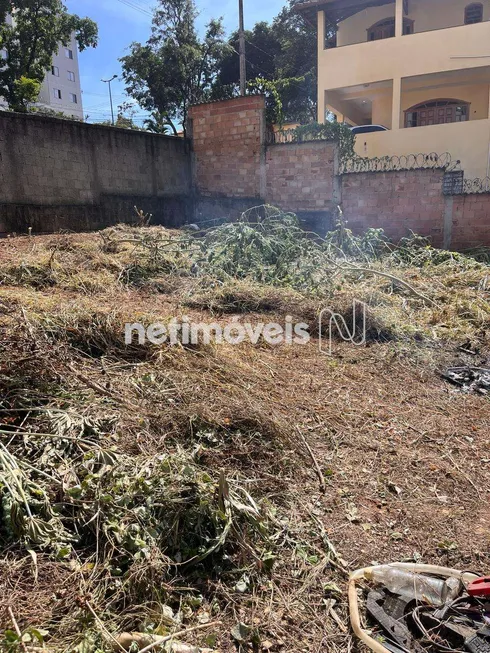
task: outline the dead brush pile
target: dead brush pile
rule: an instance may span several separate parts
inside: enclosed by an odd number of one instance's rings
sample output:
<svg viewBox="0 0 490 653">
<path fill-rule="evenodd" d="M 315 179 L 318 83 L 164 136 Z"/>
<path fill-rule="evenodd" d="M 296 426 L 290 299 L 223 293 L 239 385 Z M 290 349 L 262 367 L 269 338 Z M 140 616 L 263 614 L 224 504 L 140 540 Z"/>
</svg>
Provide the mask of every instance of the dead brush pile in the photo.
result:
<svg viewBox="0 0 490 653">
<path fill-rule="evenodd" d="M 342 222 L 324 240 L 301 231 L 295 216 L 262 206 L 236 222 L 196 232 L 121 226 L 96 234 L 22 238 L 0 242 L 0 544 L 0 620 L 5 650 L 96 651 L 157 648 L 170 651 L 346 651 L 353 646 L 346 626 L 343 584 L 349 568 L 378 557 L 430 559 L 443 555 L 470 568 L 488 563 L 484 530 L 467 535 L 466 519 L 487 519 L 488 464 L 468 468 L 468 459 L 481 460 L 478 437 L 489 430 L 488 399 L 451 394 L 435 369 L 453 358 L 458 346 L 482 362 L 488 349 L 490 269 L 484 260 L 437 250 L 416 236 L 394 246 L 377 230 L 356 238 Z M 241 319 L 284 322 L 286 315 L 308 324 L 315 340 L 307 346 L 180 344 L 174 347 L 124 343 L 124 323 L 164 322 L 186 315 L 195 321 Z M 333 358 L 318 354 L 319 314 L 325 306 L 351 319 L 353 298 L 368 304 L 368 347 L 341 346 Z M 449 517 L 447 523 L 440 517 L 441 498 Z"/>
</svg>

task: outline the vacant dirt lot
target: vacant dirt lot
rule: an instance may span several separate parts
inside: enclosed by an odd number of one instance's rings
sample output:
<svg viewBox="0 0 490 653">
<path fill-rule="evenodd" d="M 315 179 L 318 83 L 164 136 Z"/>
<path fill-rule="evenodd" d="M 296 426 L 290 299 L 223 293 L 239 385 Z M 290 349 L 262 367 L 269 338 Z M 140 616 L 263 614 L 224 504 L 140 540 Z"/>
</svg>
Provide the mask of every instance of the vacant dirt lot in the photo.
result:
<svg viewBox="0 0 490 653">
<path fill-rule="evenodd" d="M 490 396 L 463 392 L 440 374 L 452 366 L 489 367 L 490 267 L 473 259 L 438 252 L 415 240 L 395 249 L 374 238 L 365 242 L 338 234 L 322 245 L 305 238 L 296 252 L 276 219 L 275 226 L 230 226 L 193 234 L 150 228 L 117 228 L 100 234 L 23 237 L 0 241 L 0 542 L 0 621 L 6 646 L 17 647 L 13 617 L 23 634 L 51 650 L 95 651 L 113 648 L 113 637 L 126 630 L 166 634 L 187 630 L 177 640 L 221 651 L 348 651 L 355 646 L 348 629 L 345 584 L 349 571 L 375 561 L 414 560 L 490 572 Z M 310 325 L 312 339 L 307 345 L 231 344 L 124 345 L 125 322 L 166 323 L 173 317 L 198 322 L 285 322 L 287 315 Z M 336 339 L 331 357 L 319 353 L 317 315 L 326 305 L 348 317 L 353 297 L 368 304 L 368 342 L 361 347 Z"/>
</svg>

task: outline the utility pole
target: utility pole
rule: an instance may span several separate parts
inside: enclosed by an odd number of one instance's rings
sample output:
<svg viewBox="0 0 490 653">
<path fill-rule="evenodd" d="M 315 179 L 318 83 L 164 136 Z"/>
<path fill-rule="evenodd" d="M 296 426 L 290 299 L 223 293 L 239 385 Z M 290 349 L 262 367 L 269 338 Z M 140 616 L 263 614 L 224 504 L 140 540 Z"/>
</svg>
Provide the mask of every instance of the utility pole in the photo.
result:
<svg viewBox="0 0 490 653">
<path fill-rule="evenodd" d="M 102 82 L 107 83 L 108 83 L 109 87 L 109 93 L 111 109 L 112 122 L 112 126 L 116 125 L 115 124 L 114 116 L 113 103 L 112 97 L 111 82 L 115 80 L 118 77 L 115 73 L 111 79 L 107 80 L 101 80 Z"/>
<path fill-rule="evenodd" d="M 244 19 L 244 15 L 243 0 L 239 0 L 239 44 L 240 66 L 240 92 L 241 96 L 246 96 L 246 51 L 245 40 Z"/>
</svg>

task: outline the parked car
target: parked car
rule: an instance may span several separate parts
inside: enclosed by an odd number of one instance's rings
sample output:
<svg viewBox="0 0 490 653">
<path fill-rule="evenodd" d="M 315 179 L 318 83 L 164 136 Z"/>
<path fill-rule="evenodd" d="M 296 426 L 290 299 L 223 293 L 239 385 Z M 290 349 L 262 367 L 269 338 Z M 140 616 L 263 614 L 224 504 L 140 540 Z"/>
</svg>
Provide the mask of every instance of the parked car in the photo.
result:
<svg viewBox="0 0 490 653">
<path fill-rule="evenodd" d="M 388 131 L 388 129 L 381 125 L 363 125 L 351 127 L 351 131 L 355 134 L 360 134 L 376 132 L 383 131 Z"/>
</svg>

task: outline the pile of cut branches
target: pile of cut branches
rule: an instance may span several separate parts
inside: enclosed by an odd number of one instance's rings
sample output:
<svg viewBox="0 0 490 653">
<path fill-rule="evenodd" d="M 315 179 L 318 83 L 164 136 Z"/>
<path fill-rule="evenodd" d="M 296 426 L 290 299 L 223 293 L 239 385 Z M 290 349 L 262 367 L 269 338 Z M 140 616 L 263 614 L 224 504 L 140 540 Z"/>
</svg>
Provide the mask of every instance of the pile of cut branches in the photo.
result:
<svg viewBox="0 0 490 653">
<path fill-rule="evenodd" d="M 344 583 L 348 567 L 382 554 L 412 556 L 420 543 L 408 539 L 406 522 L 413 517 L 417 533 L 430 525 L 441 542 L 452 542 L 454 521 L 430 523 L 434 502 L 478 502 L 486 467 L 482 464 L 469 481 L 460 460 L 487 458 L 471 450 L 487 404 L 457 404 L 486 398 L 449 394 L 436 368 L 458 366 L 453 354 L 461 346 L 476 367 L 488 349 L 490 270 L 481 249 L 472 256 L 438 250 L 416 235 L 393 245 L 379 229 L 356 237 L 342 220 L 323 238 L 303 231 L 296 216 L 271 207 L 257 207 L 235 222 L 180 230 L 122 225 L 97 233 L 17 238 L 0 242 L 0 499 L 0 624 L 3 630 L 0 646 L 14 653 L 41 647 L 50 652 L 95 653 L 99 651 L 154 648 L 185 653 L 202 650 L 289 653 L 305 650 L 349 651 Z M 124 340 L 124 324 L 161 322 L 185 316 L 197 322 L 237 319 L 283 322 L 288 315 L 309 325 L 313 341 L 303 348 L 242 345 L 127 345 Z M 319 316 L 326 306 L 352 324 L 354 298 L 368 305 L 368 346 L 331 358 L 318 354 Z M 422 448 L 433 441 L 447 443 L 443 461 L 426 455 L 412 461 L 416 472 L 427 461 L 431 485 L 411 487 L 410 506 L 426 505 L 425 518 L 399 504 L 398 493 L 407 476 L 404 464 L 389 457 L 401 446 L 405 460 L 416 454 L 405 443 L 414 441 Z M 438 440 L 426 432 L 426 406 L 438 406 L 450 426 L 458 417 L 457 435 L 445 430 Z M 376 487 L 361 520 L 358 505 Z M 479 556 L 465 552 L 464 566 L 477 565 Z M 428 543 L 423 550 L 428 559 L 437 555 Z M 367 470 L 371 457 L 380 468 Z M 405 421 L 395 422 L 406 405 Z M 456 555 L 448 543 L 444 554 Z M 378 380 L 381 369 L 389 380 Z"/>
</svg>

